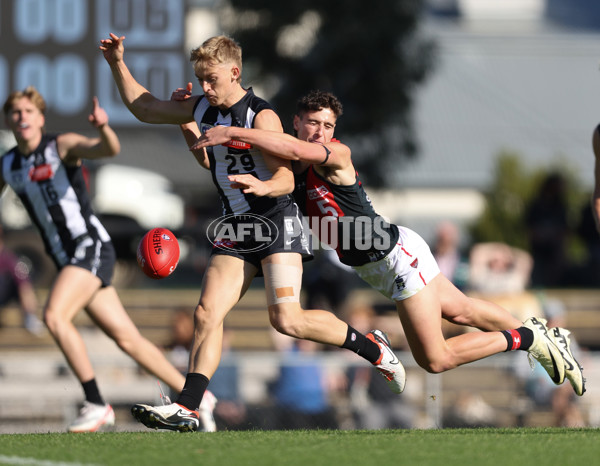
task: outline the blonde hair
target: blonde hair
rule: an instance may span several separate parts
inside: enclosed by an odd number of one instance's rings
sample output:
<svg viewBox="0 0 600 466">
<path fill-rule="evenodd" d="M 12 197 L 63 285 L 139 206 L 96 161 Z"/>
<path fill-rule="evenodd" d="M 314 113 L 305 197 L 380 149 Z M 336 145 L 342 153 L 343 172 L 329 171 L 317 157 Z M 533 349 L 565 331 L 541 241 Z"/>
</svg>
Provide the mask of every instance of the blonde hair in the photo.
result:
<svg viewBox="0 0 600 466">
<path fill-rule="evenodd" d="M 201 46 L 191 51 L 190 60 L 196 68 L 205 64 L 213 64 L 234 63 L 240 70 L 239 82 L 241 81 L 242 61 L 242 50 L 240 46 L 236 41 L 229 37 L 221 35 L 207 39 Z"/>
<path fill-rule="evenodd" d="M 24 90 L 20 91 L 20 90 L 11 92 L 7 98 L 3 106 L 4 115 L 8 115 L 11 110 L 13 106 L 15 101 L 24 98 L 28 99 L 38 108 L 41 113 L 45 115 L 46 109 L 46 103 L 44 99 L 37 89 L 33 86 L 27 86 Z"/>
</svg>

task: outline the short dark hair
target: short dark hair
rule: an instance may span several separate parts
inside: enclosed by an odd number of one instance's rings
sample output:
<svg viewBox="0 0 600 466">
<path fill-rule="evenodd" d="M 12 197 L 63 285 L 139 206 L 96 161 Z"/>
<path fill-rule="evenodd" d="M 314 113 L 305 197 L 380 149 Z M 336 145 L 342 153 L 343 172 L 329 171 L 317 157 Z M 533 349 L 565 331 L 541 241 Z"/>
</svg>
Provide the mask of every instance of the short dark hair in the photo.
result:
<svg viewBox="0 0 600 466">
<path fill-rule="evenodd" d="M 319 111 L 325 108 L 330 108 L 338 119 L 343 113 L 343 106 L 337 97 L 331 93 L 318 90 L 313 90 L 299 99 L 297 103 L 297 115 L 300 116 L 305 113 Z"/>
</svg>

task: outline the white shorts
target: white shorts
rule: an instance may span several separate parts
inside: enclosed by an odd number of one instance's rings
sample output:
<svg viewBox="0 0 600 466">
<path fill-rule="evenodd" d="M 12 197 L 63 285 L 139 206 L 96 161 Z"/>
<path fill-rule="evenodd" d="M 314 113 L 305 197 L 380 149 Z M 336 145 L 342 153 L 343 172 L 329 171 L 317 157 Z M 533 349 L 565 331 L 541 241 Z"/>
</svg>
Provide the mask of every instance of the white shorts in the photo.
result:
<svg viewBox="0 0 600 466">
<path fill-rule="evenodd" d="M 397 301 L 406 299 L 414 295 L 424 288 L 440 271 L 436 261 L 428 245 L 416 232 L 404 227 L 398 227 L 400 234 L 396 247 L 385 257 L 379 261 L 353 267 L 359 276 L 377 290 L 390 299 Z"/>
</svg>

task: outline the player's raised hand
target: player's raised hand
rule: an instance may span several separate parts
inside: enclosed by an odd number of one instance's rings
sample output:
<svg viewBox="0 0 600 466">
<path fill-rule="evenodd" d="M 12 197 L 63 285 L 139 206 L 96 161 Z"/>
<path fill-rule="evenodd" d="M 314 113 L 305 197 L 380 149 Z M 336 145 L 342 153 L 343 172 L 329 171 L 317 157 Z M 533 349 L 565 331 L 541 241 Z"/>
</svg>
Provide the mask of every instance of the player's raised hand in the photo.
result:
<svg viewBox="0 0 600 466">
<path fill-rule="evenodd" d="M 178 88 L 172 93 L 171 98 L 170 100 L 181 101 L 183 101 L 191 97 L 193 84 L 190 82 L 188 82 L 186 88 Z"/>
<path fill-rule="evenodd" d="M 124 48 L 123 43 L 125 36 L 119 37 L 113 33 L 109 33 L 110 37 L 109 39 L 100 39 L 100 49 L 103 53 L 104 57 L 109 64 L 114 63 L 123 59 L 124 52 Z"/>
<path fill-rule="evenodd" d="M 93 98 L 93 107 L 91 113 L 88 117 L 89 122 L 97 128 L 100 128 L 108 123 L 108 116 L 105 110 L 101 107 L 100 107 L 98 98 L 95 95 Z"/>
</svg>

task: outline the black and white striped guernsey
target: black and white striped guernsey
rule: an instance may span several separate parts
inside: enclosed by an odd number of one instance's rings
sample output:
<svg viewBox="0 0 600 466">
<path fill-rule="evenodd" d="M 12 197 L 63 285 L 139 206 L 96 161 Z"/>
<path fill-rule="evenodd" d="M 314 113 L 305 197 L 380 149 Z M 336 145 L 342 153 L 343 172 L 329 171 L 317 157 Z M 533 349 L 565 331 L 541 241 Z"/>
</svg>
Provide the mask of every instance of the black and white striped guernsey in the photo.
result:
<svg viewBox="0 0 600 466">
<path fill-rule="evenodd" d="M 1 157 L 2 176 L 20 198 L 34 224 L 38 227 L 47 251 L 59 268 L 69 263 L 82 240 L 90 238 L 104 242 L 111 241 L 108 233 L 93 213 L 82 168 L 81 166 L 70 166 L 63 163 L 57 149 L 57 135 L 44 135 L 40 144 L 33 153 L 27 156 L 22 155 L 16 146 Z"/>
<path fill-rule="evenodd" d="M 251 194 L 244 194 L 241 189 L 232 189 L 228 176 L 234 174 L 251 174 L 263 181 L 270 179 L 273 175 L 267 167 L 260 151 L 244 143 L 233 141 L 233 143 L 206 148 L 208 154 L 213 181 L 218 191 L 223 207 L 223 214 L 239 214 L 246 213 L 263 214 L 273 209 L 291 203 L 291 195 L 277 197 L 258 197 Z M 256 115 L 263 110 L 272 108 L 266 101 L 256 96 L 250 87 L 243 98 L 226 111 L 221 110 L 217 107 L 212 107 L 204 96 L 200 97 L 194 109 L 194 117 L 202 133 L 206 130 L 216 125 L 253 128 Z"/>
</svg>

